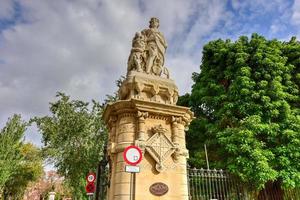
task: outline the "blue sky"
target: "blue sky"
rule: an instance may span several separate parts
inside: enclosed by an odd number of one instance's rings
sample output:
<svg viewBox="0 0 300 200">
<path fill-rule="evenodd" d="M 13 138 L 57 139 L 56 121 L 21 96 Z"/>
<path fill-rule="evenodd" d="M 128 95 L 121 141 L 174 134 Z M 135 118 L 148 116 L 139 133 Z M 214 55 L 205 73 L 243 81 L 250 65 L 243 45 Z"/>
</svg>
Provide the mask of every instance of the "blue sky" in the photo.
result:
<svg viewBox="0 0 300 200">
<path fill-rule="evenodd" d="M 242 35 L 250 36 L 254 31 L 270 39 L 275 38 L 282 40 L 288 40 L 293 36 L 300 38 L 300 0 L 242 0 L 172 0 L 167 1 L 159 0 L 148 1 L 134 0 L 103 0 L 42 0 L 0 0 L 0 127 L 3 127 L 8 117 L 15 113 L 21 114 L 26 121 L 33 116 L 42 116 L 48 114 L 49 102 L 54 100 L 56 91 L 62 91 L 74 98 L 89 101 L 93 99 L 100 101 L 104 99 L 106 94 L 112 94 L 116 89 L 115 80 L 126 73 L 126 65 L 131 46 L 131 40 L 136 32 L 148 27 L 149 18 L 156 15 L 160 20 L 160 29 L 164 34 L 168 43 L 166 65 L 171 72 L 171 77 L 177 84 L 181 94 L 190 91 L 192 83 L 191 76 L 193 72 L 199 72 L 199 66 L 201 62 L 201 53 L 204 43 L 218 38 L 235 40 Z M 41 146 L 39 134 L 33 126 L 27 132 L 25 139 Z"/>
</svg>

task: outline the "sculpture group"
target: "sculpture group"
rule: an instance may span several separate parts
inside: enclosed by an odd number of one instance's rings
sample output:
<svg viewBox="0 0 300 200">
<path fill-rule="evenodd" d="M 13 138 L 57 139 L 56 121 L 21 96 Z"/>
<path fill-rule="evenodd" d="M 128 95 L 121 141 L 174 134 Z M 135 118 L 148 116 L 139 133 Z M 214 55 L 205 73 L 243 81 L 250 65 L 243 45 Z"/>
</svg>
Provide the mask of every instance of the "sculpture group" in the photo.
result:
<svg viewBox="0 0 300 200">
<path fill-rule="evenodd" d="M 142 72 L 158 76 L 165 74 L 168 79 L 169 75 L 168 69 L 164 67 L 165 55 L 167 44 L 165 39 L 162 33 L 158 30 L 159 24 L 159 20 L 156 18 L 151 18 L 149 28 L 135 34 L 132 43 L 132 47 L 131 52 L 128 59 L 128 65 L 127 72 L 134 71 Z"/>
</svg>

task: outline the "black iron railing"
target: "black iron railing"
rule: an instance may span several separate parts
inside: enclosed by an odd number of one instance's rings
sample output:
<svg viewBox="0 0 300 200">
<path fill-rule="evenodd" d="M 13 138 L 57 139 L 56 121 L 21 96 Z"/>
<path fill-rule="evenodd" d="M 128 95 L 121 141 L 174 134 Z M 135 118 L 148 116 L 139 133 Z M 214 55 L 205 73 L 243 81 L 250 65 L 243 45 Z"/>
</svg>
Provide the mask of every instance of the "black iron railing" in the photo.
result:
<svg viewBox="0 0 300 200">
<path fill-rule="evenodd" d="M 239 181 L 239 179 L 227 172 L 223 170 L 219 170 L 199 169 L 193 168 L 195 169 L 188 169 L 189 194 L 190 200 L 300 200 L 300 188 L 290 189 L 281 189 L 280 187 L 274 188 L 274 185 L 271 189 L 267 188 L 261 191 L 258 191 L 252 188 L 247 187 L 243 182 Z"/>
<path fill-rule="evenodd" d="M 246 199 L 246 192 L 243 188 L 241 183 L 234 177 L 225 171 L 213 169 L 214 170 L 204 169 L 197 169 L 189 169 L 188 172 L 190 199 L 193 200 L 242 200 Z"/>
</svg>

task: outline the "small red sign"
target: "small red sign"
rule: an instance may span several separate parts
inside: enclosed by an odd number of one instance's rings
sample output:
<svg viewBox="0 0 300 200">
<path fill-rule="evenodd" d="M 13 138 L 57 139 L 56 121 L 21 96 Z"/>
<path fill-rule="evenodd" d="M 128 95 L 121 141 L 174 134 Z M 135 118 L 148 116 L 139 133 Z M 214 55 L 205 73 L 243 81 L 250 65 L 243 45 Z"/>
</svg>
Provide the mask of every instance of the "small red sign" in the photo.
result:
<svg viewBox="0 0 300 200">
<path fill-rule="evenodd" d="M 89 183 L 94 182 L 96 178 L 96 174 L 94 173 L 89 173 L 86 177 L 87 182 Z"/>
<path fill-rule="evenodd" d="M 94 182 L 89 182 L 86 187 L 87 188 L 85 188 L 87 193 L 94 193 L 95 191 L 95 186 Z"/>
<path fill-rule="evenodd" d="M 142 158 L 142 152 L 140 148 L 136 146 L 129 146 L 124 150 L 123 155 L 123 157 L 126 163 L 130 165 L 136 165 L 141 162 Z"/>
</svg>

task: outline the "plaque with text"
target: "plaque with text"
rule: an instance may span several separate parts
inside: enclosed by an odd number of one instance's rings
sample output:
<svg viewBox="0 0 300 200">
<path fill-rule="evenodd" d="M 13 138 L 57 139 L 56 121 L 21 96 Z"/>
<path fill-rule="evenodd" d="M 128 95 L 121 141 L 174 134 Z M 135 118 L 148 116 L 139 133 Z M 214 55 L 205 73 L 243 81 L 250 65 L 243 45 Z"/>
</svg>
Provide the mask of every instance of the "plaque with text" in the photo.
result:
<svg viewBox="0 0 300 200">
<path fill-rule="evenodd" d="M 156 196 L 161 196 L 167 193 L 169 189 L 167 185 L 161 182 L 157 182 L 157 183 L 152 184 L 149 189 L 152 194 Z"/>
</svg>

